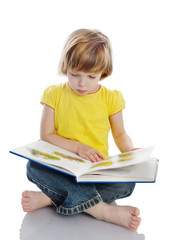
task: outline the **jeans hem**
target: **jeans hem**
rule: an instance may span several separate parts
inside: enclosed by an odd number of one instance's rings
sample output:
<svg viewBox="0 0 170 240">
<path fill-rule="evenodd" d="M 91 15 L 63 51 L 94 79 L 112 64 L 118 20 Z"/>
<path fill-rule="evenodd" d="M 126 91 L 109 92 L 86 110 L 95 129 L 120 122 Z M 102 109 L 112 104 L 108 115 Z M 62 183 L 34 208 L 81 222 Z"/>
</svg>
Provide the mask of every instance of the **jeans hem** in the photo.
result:
<svg viewBox="0 0 170 240">
<path fill-rule="evenodd" d="M 66 208 L 62 206 L 56 207 L 57 214 L 58 213 L 64 215 L 72 215 L 80 213 L 89 208 L 90 208 L 103 201 L 101 197 L 100 196 L 100 195 L 97 196 L 91 199 L 86 202 L 81 204 L 81 205 L 76 206 L 73 208 Z M 54 202 L 53 202 L 55 206 L 56 206 Z"/>
</svg>

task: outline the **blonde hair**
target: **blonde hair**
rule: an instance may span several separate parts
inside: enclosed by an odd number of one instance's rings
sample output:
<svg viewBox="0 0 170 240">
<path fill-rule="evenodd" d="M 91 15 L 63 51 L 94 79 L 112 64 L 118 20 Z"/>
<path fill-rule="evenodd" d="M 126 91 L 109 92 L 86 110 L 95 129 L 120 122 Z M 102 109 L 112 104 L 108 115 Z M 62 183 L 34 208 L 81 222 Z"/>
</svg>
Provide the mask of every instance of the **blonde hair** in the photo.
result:
<svg viewBox="0 0 170 240">
<path fill-rule="evenodd" d="M 59 66 L 59 73 L 66 75 L 68 69 L 90 73 L 102 73 L 100 81 L 105 78 L 111 74 L 113 69 L 112 62 L 112 51 L 110 42 L 108 38 L 104 34 L 97 30 L 80 29 L 73 32 L 68 38 L 65 44 L 62 54 Z"/>
</svg>

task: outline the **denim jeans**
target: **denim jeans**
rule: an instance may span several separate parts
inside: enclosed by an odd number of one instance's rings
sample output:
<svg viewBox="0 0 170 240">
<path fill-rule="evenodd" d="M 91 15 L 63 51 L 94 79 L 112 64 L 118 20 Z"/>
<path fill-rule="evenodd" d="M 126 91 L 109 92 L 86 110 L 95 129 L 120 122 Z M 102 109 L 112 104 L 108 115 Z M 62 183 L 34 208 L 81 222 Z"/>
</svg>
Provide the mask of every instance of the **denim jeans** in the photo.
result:
<svg viewBox="0 0 170 240">
<path fill-rule="evenodd" d="M 79 213 L 103 201 L 103 202 L 110 203 L 118 199 L 130 196 L 134 189 L 136 183 L 77 183 L 73 177 L 71 176 L 43 166 L 34 162 L 29 161 L 27 164 L 27 176 L 29 180 L 37 185 L 51 200 L 58 213 L 66 215 L 71 215 Z"/>
</svg>

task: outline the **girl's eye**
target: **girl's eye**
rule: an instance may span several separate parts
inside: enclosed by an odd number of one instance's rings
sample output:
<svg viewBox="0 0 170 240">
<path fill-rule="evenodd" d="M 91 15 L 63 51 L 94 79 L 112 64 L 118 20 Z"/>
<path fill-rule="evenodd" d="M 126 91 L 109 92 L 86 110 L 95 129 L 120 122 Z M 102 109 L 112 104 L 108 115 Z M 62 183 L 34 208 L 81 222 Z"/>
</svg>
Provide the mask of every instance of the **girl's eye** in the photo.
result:
<svg viewBox="0 0 170 240">
<path fill-rule="evenodd" d="M 71 75 L 75 77 L 79 75 L 71 73 Z"/>
<path fill-rule="evenodd" d="M 93 76 L 89 75 L 89 78 L 94 79 L 95 79 L 95 76 Z"/>
</svg>

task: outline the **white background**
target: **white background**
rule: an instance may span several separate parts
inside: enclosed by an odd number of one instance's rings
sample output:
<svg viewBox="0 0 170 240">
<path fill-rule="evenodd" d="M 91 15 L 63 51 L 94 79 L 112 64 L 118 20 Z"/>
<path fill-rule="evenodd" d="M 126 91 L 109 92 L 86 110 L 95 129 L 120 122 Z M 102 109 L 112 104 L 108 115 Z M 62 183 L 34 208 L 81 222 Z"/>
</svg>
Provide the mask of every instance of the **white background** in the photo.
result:
<svg viewBox="0 0 170 240">
<path fill-rule="evenodd" d="M 14 148 L 39 139 L 39 126 L 42 107 L 39 102 L 43 91 L 47 86 L 67 80 L 57 75 L 57 69 L 63 45 L 68 35 L 77 28 L 91 28 L 99 29 L 109 37 L 112 43 L 114 58 L 114 70 L 113 75 L 101 83 L 109 88 L 121 90 L 126 101 L 126 107 L 124 114 L 125 126 L 134 143 L 135 147 L 141 147 L 155 144 L 154 155 L 161 159 L 156 184 L 138 184 L 133 195 L 127 199 L 121 200 L 119 204 L 129 204 L 138 206 L 141 211 L 142 223 L 139 229 L 139 233 L 144 233 L 146 238 L 150 240 L 169 236 L 169 220 L 165 217 L 169 216 L 169 180 L 170 158 L 168 152 L 169 146 L 170 120 L 169 107 L 170 99 L 169 94 L 170 84 L 170 37 L 169 33 L 170 15 L 169 1 L 163 0 L 158 1 L 146 0 L 141 1 L 137 0 L 107 0 L 103 1 L 97 0 L 75 1 L 77 0 L 65 1 L 40 0 L 18 1 L 3 0 L 0 4 L 0 94 L 1 112 L 0 121 L 1 151 L 1 205 L 0 214 L 6 239 L 18 239 L 19 230 L 24 216 L 20 205 L 21 191 L 36 188 L 26 180 L 25 169 L 26 161 L 9 154 L 8 151 Z M 118 151 L 110 139 L 110 155 Z"/>
</svg>

